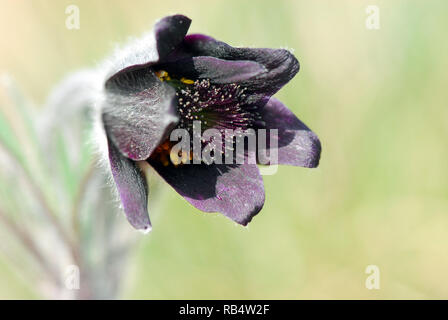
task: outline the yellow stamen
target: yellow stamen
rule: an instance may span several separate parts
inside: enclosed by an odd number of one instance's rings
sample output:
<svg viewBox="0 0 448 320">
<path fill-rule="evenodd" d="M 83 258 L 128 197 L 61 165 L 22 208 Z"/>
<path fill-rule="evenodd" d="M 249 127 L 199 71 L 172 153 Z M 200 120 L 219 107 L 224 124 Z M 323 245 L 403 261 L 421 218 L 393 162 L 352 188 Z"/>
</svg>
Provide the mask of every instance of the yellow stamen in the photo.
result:
<svg viewBox="0 0 448 320">
<path fill-rule="evenodd" d="M 182 83 L 189 84 L 193 84 L 194 82 L 193 80 L 184 78 L 183 76 L 180 80 Z"/>
<path fill-rule="evenodd" d="M 181 162 L 181 159 L 174 153 L 170 152 L 170 159 L 174 166 L 178 166 Z"/>
<path fill-rule="evenodd" d="M 160 70 L 155 72 L 156 76 L 162 81 L 167 81 L 171 80 L 171 78 L 166 71 L 162 70 Z"/>
</svg>

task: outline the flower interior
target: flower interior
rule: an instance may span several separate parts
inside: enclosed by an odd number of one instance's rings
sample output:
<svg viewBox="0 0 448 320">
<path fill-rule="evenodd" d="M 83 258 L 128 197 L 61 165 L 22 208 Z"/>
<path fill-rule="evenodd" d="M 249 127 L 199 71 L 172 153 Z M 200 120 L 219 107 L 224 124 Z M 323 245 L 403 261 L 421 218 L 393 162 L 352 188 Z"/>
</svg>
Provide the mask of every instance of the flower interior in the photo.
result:
<svg viewBox="0 0 448 320">
<path fill-rule="evenodd" d="M 235 83 L 225 83 L 223 84 L 213 83 L 208 79 L 198 79 L 194 80 L 179 76 L 169 74 L 164 70 L 157 70 L 155 73 L 160 80 L 166 82 L 176 90 L 177 106 L 178 114 L 180 118 L 176 128 L 187 130 L 192 138 L 193 136 L 193 121 L 200 121 L 201 125 L 201 134 L 208 129 L 215 129 L 219 131 L 224 138 L 225 131 L 229 129 L 241 133 L 248 129 L 263 125 L 262 116 L 257 112 L 258 106 L 246 102 L 246 94 L 247 88 Z M 170 157 L 170 151 L 176 142 L 171 142 L 169 138 L 160 144 L 151 156 L 151 160 L 160 162 L 165 166 L 172 164 L 176 166 L 180 164 L 174 159 Z M 223 155 L 225 148 L 233 149 L 234 140 L 229 146 L 228 141 L 220 141 L 223 147 L 220 151 Z M 182 164 L 187 159 L 192 159 L 192 148 L 191 146 L 189 154 L 178 154 L 182 159 Z M 201 137 L 202 148 L 213 143 L 213 139 L 205 140 Z"/>
</svg>

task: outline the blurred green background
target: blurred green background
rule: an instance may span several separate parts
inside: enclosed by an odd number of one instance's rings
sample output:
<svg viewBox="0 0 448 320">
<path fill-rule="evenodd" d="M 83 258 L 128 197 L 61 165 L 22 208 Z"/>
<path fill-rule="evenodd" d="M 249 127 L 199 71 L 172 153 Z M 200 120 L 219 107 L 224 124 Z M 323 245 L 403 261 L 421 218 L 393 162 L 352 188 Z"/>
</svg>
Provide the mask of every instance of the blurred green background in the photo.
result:
<svg viewBox="0 0 448 320">
<path fill-rule="evenodd" d="M 266 206 L 246 229 L 217 214 L 208 214 L 197 211 L 166 185 L 160 184 L 162 200 L 157 204 L 150 201 L 149 207 L 154 230 L 140 240 L 131 270 L 122 276 L 129 280 L 122 298 L 258 299 L 323 298 L 387 299 L 394 298 L 448 298 L 448 147 L 448 110 L 447 106 L 448 60 L 448 2 L 443 0 L 295 1 L 248 1 L 236 0 L 214 1 L 104 1 L 0 0 L 0 73 L 8 73 L 37 104 L 43 103 L 54 85 L 70 72 L 97 64 L 129 36 L 138 36 L 151 28 L 155 20 L 168 14 L 181 13 L 193 19 L 190 31 L 208 34 L 235 46 L 274 47 L 291 47 L 301 63 L 301 71 L 277 96 L 320 136 L 323 148 L 320 166 L 314 170 L 283 166 L 272 176 L 265 176 Z M 0 262 L 0 299 L 39 297 L 2 256 Z M 381 270 L 381 290 L 367 290 L 365 268 L 373 263 Z M 80 7 L 80 30 L 67 30 L 65 9 L 70 3 Z M 380 7 L 380 30 L 368 30 L 365 26 L 367 4 Z"/>
</svg>

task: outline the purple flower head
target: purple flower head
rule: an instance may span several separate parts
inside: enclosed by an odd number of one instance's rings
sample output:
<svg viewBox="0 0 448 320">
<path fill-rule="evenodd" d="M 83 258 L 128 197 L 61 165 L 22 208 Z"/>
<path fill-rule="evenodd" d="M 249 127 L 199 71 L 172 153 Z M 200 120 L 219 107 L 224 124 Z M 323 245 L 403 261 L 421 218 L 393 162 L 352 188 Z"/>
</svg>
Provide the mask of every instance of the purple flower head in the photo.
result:
<svg viewBox="0 0 448 320">
<path fill-rule="evenodd" d="M 101 109 L 101 116 L 107 138 L 110 166 L 127 219 L 137 229 L 150 230 L 150 222 L 147 210 L 148 187 L 144 175 L 137 164 L 141 160 L 149 163 L 167 183 L 195 207 L 206 212 L 219 212 L 240 224 L 247 225 L 263 206 L 265 198 L 263 182 L 257 164 L 283 164 L 307 167 L 317 167 L 320 157 L 321 147 L 317 136 L 308 128 L 286 107 L 279 101 L 271 97 L 299 71 L 299 62 L 289 51 L 281 49 L 249 48 L 235 48 L 202 34 L 186 35 L 191 22 L 186 16 L 175 15 L 164 18 L 158 22 L 150 35 L 132 45 L 125 51 L 118 54 L 110 69 L 105 86 L 105 97 Z M 236 139 L 253 137 L 260 140 L 260 132 L 273 129 L 275 133 L 263 144 L 257 143 L 255 149 L 245 147 L 241 161 L 221 162 L 218 158 L 235 160 L 238 156 L 235 147 Z M 176 149 L 177 160 L 172 155 L 177 143 L 173 141 L 173 134 L 181 130 L 192 136 L 193 141 L 188 140 L 183 149 Z M 224 134 L 230 130 L 238 133 L 222 142 L 215 134 Z M 206 149 L 213 155 L 214 162 L 202 160 L 201 155 Z M 261 149 L 268 155 L 275 150 L 276 157 L 262 159 L 257 152 Z M 195 146 L 196 134 L 201 139 Z"/>
</svg>

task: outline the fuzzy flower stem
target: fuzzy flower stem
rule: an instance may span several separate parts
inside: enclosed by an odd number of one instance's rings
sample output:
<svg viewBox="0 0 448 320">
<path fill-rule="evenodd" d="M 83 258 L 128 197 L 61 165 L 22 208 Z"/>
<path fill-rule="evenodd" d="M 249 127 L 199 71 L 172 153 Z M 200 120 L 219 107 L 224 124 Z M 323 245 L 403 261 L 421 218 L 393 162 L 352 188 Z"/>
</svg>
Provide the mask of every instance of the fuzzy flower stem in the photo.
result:
<svg viewBox="0 0 448 320">
<path fill-rule="evenodd" d="M 79 221 L 79 213 L 80 209 L 86 190 L 91 179 L 95 171 L 97 161 L 93 160 L 89 165 L 89 166 L 81 181 L 75 196 L 74 204 L 73 205 L 71 219 L 72 217 L 72 224 L 77 240 L 79 239 L 80 230 Z"/>
<path fill-rule="evenodd" d="M 80 266 L 80 256 L 78 251 L 75 245 L 68 234 L 64 229 L 53 210 L 49 204 L 45 196 L 33 178 L 32 175 L 26 166 L 17 155 L 4 145 L 0 143 L 3 148 L 8 156 L 18 164 L 20 165 L 16 166 L 21 170 L 28 184 L 39 202 L 44 210 L 43 211 L 48 219 L 52 224 L 56 230 L 59 236 L 65 244 L 69 247 L 74 263 Z"/>
<path fill-rule="evenodd" d="M 48 261 L 40 251 L 33 240 L 28 234 L 27 232 L 23 230 L 20 226 L 11 219 L 10 216 L 0 209 L 0 219 L 2 222 L 10 231 L 13 234 L 20 240 L 22 244 L 36 260 L 47 274 L 50 279 L 54 282 L 56 286 L 60 285 L 60 280 L 57 275 L 59 275 L 52 266 L 48 262 Z"/>
</svg>

